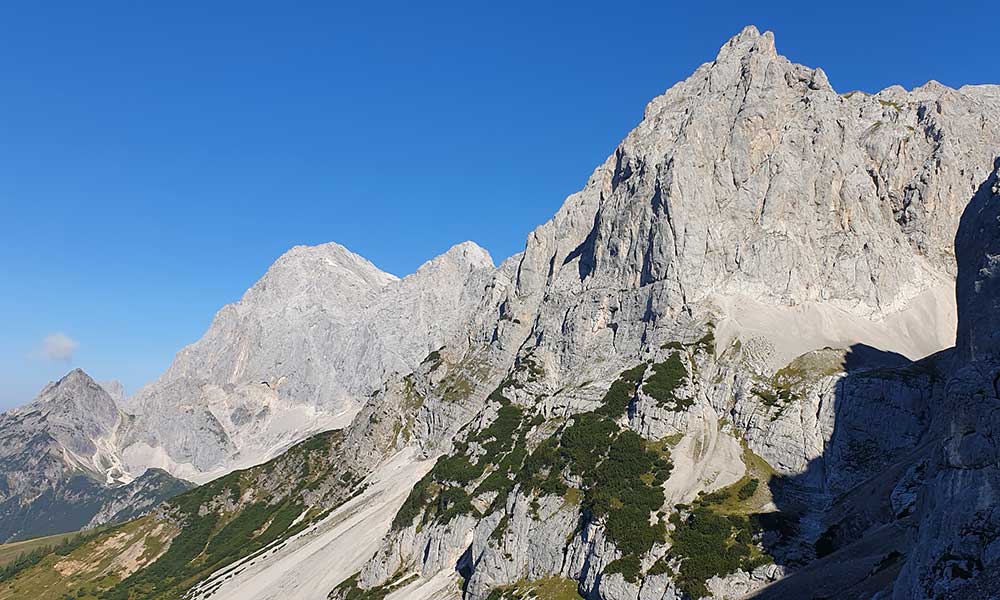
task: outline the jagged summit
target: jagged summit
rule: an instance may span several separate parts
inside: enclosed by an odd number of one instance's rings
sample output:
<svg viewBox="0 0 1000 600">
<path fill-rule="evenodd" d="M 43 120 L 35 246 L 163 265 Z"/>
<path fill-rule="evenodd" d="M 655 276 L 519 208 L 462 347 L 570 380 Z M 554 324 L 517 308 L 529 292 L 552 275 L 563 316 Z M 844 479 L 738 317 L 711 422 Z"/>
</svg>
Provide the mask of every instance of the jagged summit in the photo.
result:
<svg viewBox="0 0 1000 600">
<path fill-rule="evenodd" d="M 762 34 L 755 25 L 748 25 L 726 42 L 720 49 L 715 59 L 716 63 L 725 62 L 731 60 L 741 60 L 750 54 L 759 53 L 773 58 L 778 56 L 775 46 L 774 34 L 769 30 Z"/>
<path fill-rule="evenodd" d="M 137 419 L 122 439 L 123 455 L 134 473 L 155 465 L 197 481 L 264 461 L 310 433 L 345 425 L 363 400 L 378 389 L 389 374 L 410 371 L 431 351 L 441 347 L 467 325 L 472 310 L 480 305 L 482 289 L 495 269 L 487 251 L 467 241 L 422 265 L 416 272 L 401 279 L 386 273 L 337 243 L 296 247 L 285 253 L 237 303 L 223 307 L 202 339 L 179 352 L 172 366 L 154 383 L 143 388 L 128 402 Z"/>
<path fill-rule="evenodd" d="M 13 414 L 23 414 L 32 412 L 43 413 L 49 421 L 72 427 L 78 425 L 88 427 L 90 433 L 98 435 L 106 434 L 116 423 L 119 417 L 117 405 L 105 389 L 80 368 L 74 368 L 57 381 L 48 383 L 43 388 L 32 402 L 20 408 L 9 411 Z"/>
<path fill-rule="evenodd" d="M 594 173 L 583 191 L 570 197 L 554 219 L 531 235 L 519 268 L 516 305 L 532 311 L 538 294 L 548 294 L 554 305 L 599 305 L 608 287 L 625 287 L 614 317 L 637 326 L 623 338 L 641 340 L 650 322 L 670 322 L 697 305 L 716 307 L 725 343 L 739 330 L 760 330 L 775 369 L 811 347 L 836 346 L 862 341 L 918 358 L 952 344 L 954 337 L 954 235 L 962 209 L 986 175 L 1000 141 L 1000 105 L 943 88 L 889 96 L 841 96 L 831 88 L 822 70 L 795 64 L 775 52 L 773 37 L 748 27 L 724 46 L 716 58 L 648 104 L 643 120 Z M 580 318 L 607 323 L 611 313 L 596 315 L 585 309 Z M 773 326 L 779 320 L 798 324 L 792 329 Z M 574 332 L 592 328 L 581 322 Z M 548 318 L 566 311 L 560 306 Z"/>
</svg>

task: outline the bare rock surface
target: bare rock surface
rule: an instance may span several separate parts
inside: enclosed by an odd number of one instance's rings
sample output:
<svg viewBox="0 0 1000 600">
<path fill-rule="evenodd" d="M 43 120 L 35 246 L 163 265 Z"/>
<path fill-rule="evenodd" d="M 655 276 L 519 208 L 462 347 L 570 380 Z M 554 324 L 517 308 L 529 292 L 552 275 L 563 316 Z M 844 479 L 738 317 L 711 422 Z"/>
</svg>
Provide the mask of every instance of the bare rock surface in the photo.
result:
<svg viewBox="0 0 1000 600">
<path fill-rule="evenodd" d="M 48 384 L 31 403 L 0 415 L 0 540 L 6 541 L 75 530 L 124 520 L 142 515 L 164 499 L 189 488 L 189 484 L 157 470 L 134 480 L 124 468 L 117 453 L 119 430 L 128 419 L 105 389 L 81 370 L 75 369 L 59 381 Z"/>
<path fill-rule="evenodd" d="M 239 302 L 221 309 L 203 339 L 181 351 L 170 368 L 156 382 L 141 389 L 127 404 L 137 418 L 123 436 L 122 453 L 131 472 L 137 473 L 152 465 L 200 481 L 266 460 L 309 434 L 346 425 L 364 402 L 392 373 L 409 372 L 426 356 L 463 331 L 495 267 L 486 251 L 467 241 L 425 264 L 415 273 L 400 280 L 334 243 L 313 247 L 297 247 L 282 256 Z"/>
</svg>

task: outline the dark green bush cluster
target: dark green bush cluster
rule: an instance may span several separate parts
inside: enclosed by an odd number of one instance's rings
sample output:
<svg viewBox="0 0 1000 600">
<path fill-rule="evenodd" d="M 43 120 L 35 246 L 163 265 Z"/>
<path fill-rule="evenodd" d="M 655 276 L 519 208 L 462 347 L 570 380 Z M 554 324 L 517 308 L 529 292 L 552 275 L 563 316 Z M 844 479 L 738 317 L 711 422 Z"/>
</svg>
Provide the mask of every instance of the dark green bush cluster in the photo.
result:
<svg viewBox="0 0 1000 600">
<path fill-rule="evenodd" d="M 528 430 L 539 423 L 538 419 L 525 420 L 523 409 L 513 405 L 501 394 L 505 383 L 493 393 L 494 400 L 500 404 L 497 416 L 488 426 L 468 437 L 468 441 L 456 443 L 454 453 L 438 460 L 431 472 L 416 484 L 393 520 L 393 528 L 398 530 L 410 525 L 422 512 L 424 517 L 421 523 L 426 523 L 435 518 L 440 522 L 447 522 L 456 516 L 476 512 L 464 487 L 482 477 L 488 468 L 494 467 L 474 491 L 473 496 L 494 492 L 498 493 L 492 506 L 502 505 L 515 484 L 512 475 L 518 471 L 527 454 L 525 438 Z M 475 464 L 469 456 L 469 442 L 478 442 L 486 452 Z"/>
<path fill-rule="evenodd" d="M 790 389 L 782 387 L 775 387 L 773 390 L 765 387 L 756 387 L 752 389 L 752 393 L 761 399 L 762 403 L 766 406 L 773 408 L 778 407 L 783 407 L 797 399 L 797 398 Z"/>
<path fill-rule="evenodd" d="M 486 462 L 482 460 L 475 464 L 471 462 L 470 458 L 464 454 L 452 454 L 439 459 L 432 470 L 434 480 L 442 484 L 453 483 L 463 486 L 481 477 L 486 467 Z"/>
<path fill-rule="evenodd" d="M 596 516 L 607 516 L 606 530 L 609 537 L 624 555 L 634 555 L 637 559 L 648 552 L 657 541 L 664 541 L 666 532 L 661 520 L 650 526 L 650 514 L 659 510 L 665 501 L 662 486 L 668 476 L 672 465 L 655 453 L 646 450 L 641 438 L 632 431 L 624 431 L 612 443 L 607 459 L 591 474 L 585 475 L 584 509 Z"/>
<path fill-rule="evenodd" d="M 555 435 L 543 441 L 525 460 L 524 464 L 517 477 L 524 491 L 529 493 L 533 491 L 537 492 L 541 495 L 563 495 L 568 488 L 563 480 L 562 473 L 565 466 L 565 461 L 560 453 L 559 442 Z"/>
<path fill-rule="evenodd" d="M 652 576 L 668 574 L 672 576 L 674 575 L 673 571 L 668 562 L 665 558 L 661 558 L 654 563 L 647 571 L 647 575 Z"/>
<path fill-rule="evenodd" d="M 421 526 L 434 520 L 445 524 L 461 514 L 479 514 L 471 503 L 471 498 L 461 485 L 452 486 L 450 482 L 457 482 L 456 473 L 463 474 L 463 484 L 475 478 L 464 480 L 464 476 L 469 474 L 468 467 L 461 464 L 463 459 L 469 465 L 467 457 L 460 455 L 440 458 L 434 468 L 416 484 L 393 519 L 392 528 L 398 530 L 410 526 L 416 518 L 422 515 Z M 482 474 L 482 467 L 472 466 L 473 470 L 477 470 Z M 461 465 L 456 467 L 452 464 Z"/>
<path fill-rule="evenodd" d="M 662 485 L 669 476 L 672 466 L 668 459 L 647 447 L 646 442 L 637 434 L 630 430 L 621 431 L 614 419 L 623 414 L 634 396 L 645 370 L 644 364 L 622 374 L 605 396 L 605 403 L 598 410 L 575 415 L 571 423 L 540 444 L 526 459 L 519 478 L 525 491 L 535 491 L 542 495 L 565 494 L 568 488 L 563 478 L 565 472 L 581 478 L 583 482 L 582 509 L 586 520 L 606 517 L 606 533 L 623 555 L 621 559 L 612 563 L 615 570 L 631 581 L 638 579 L 640 559 L 656 542 L 665 540 L 665 525 L 659 521 L 650 526 L 650 514 L 659 511 L 664 501 Z"/>
<path fill-rule="evenodd" d="M 743 568 L 753 568 L 752 551 L 753 528 L 748 518 L 738 515 L 722 515 L 705 506 L 698 506 L 684 519 L 677 513 L 671 514 L 671 522 L 676 526 L 671 535 L 673 543 L 669 555 L 680 560 L 678 572 L 675 578 L 678 588 L 692 598 L 698 598 L 708 594 L 705 582 L 713 576 L 723 576 Z"/>
<path fill-rule="evenodd" d="M 472 441 L 479 442 L 487 453 L 487 457 L 494 456 L 504 452 L 509 452 L 515 444 L 517 430 L 521 427 L 524 414 L 522 408 L 506 403 L 499 408 L 497 416 L 491 424 L 469 439 Z"/>
<path fill-rule="evenodd" d="M 642 388 L 644 393 L 655 399 L 660 406 L 679 412 L 686 410 L 695 402 L 691 399 L 677 398 L 676 389 L 688 378 L 688 373 L 679 352 L 674 352 L 665 361 L 652 365 L 653 374 L 647 379 Z"/>
<path fill-rule="evenodd" d="M 639 558 L 634 555 L 626 555 L 608 564 L 605 568 L 604 574 L 620 573 L 627 582 L 638 583 L 641 576 L 641 563 Z"/>
<path fill-rule="evenodd" d="M 395 516 L 392 523 L 392 529 L 397 530 L 410 526 L 417 517 L 423 512 L 425 507 L 432 501 L 434 497 L 431 488 L 433 481 L 433 475 L 430 471 L 420 480 L 416 483 Z"/>
<path fill-rule="evenodd" d="M 755 478 L 751 479 L 741 486 L 737 493 L 738 500 L 744 501 L 750 499 L 756 492 L 759 486 L 759 480 Z"/>
<path fill-rule="evenodd" d="M 629 405 L 633 399 L 647 367 L 646 363 L 642 363 L 624 372 L 620 376 L 611 386 L 605 396 L 601 407 L 595 411 L 600 415 L 616 419 L 624 415 Z"/>
</svg>

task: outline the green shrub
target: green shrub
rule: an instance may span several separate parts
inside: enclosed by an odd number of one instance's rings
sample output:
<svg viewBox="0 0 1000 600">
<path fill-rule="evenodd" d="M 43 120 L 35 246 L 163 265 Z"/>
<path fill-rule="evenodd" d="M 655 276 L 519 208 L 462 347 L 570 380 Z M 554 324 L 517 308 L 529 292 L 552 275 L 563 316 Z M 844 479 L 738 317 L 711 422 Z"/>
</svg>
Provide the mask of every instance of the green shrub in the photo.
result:
<svg viewBox="0 0 1000 600">
<path fill-rule="evenodd" d="M 620 573 L 626 581 L 633 583 L 638 583 L 640 578 L 641 570 L 641 566 L 639 558 L 633 555 L 626 555 L 608 564 L 604 570 L 604 574 Z"/>
<path fill-rule="evenodd" d="M 601 407 L 595 411 L 600 415 L 614 419 L 624 415 L 635 394 L 647 367 L 646 363 L 640 363 L 639 365 L 623 372 L 618 379 L 614 382 L 605 395 Z"/>
<path fill-rule="evenodd" d="M 432 494 L 430 488 L 433 481 L 433 473 L 428 473 L 419 481 L 414 486 L 395 516 L 392 523 L 392 530 L 399 530 L 410 526 L 417 517 L 423 512 L 424 508 L 432 499 Z"/>
<path fill-rule="evenodd" d="M 693 399 L 681 399 L 676 396 L 676 389 L 688 378 L 688 373 L 679 352 L 673 352 L 665 361 L 652 365 L 653 373 L 642 386 L 643 392 L 655 400 L 661 406 L 680 413 L 694 404 Z"/>
<path fill-rule="evenodd" d="M 754 478 L 746 482 L 738 491 L 737 495 L 739 500 L 743 501 L 747 500 L 753 496 L 758 488 L 760 481 Z"/>
<path fill-rule="evenodd" d="M 676 527 L 671 536 L 673 543 L 669 554 L 681 560 L 675 580 L 679 589 L 692 598 L 697 598 L 708 594 L 705 581 L 714 576 L 724 576 L 741 568 L 751 557 L 750 523 L 746 518 L 735 515 L 724 516 L 714 512 L 706 506 L 698 506 L 687 518 L 674 520 Z"/>
<path fill-rule="evenodd" d="M 483 474 L 486 465 L 485 460 L 473 465 L 467 456 L 460 454 L 456 454 L 443 457 L 439 459 L 432 470 L 433 476 L 435 480 L 442 483 L 449 482 L 453 482 L 462 485 L 467 484 L 479 478 Z"/>
</svg>

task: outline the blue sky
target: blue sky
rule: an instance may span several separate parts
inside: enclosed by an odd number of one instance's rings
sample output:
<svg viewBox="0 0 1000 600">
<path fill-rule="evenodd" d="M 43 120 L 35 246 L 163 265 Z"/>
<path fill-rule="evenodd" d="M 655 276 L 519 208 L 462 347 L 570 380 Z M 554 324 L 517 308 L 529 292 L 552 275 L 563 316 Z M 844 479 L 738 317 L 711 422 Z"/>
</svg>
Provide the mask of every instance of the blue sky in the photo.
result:
<svg viewBox="0 0 1000 600">
<path fill-rule="evenodd" d="M 455 243 L 472 238 L 499 260 L 520 250 L 528 232 L 552 214 L 640 119 L 646 102 L 714 56 L 719 46 L 748 23 L 775 31 L 778 50 L 796 62 L 823 67 L 836 89 L 875 91 L 897 82 L 909 88 L 933 78 L 949 85 L 1000 81 L 996 38 L 984 25 L 997 14 L 987 1 L 937 3 L 755 3 L 586 3 L 264 3 L 14 2 L 0 4 L 0 265 L 0 409 L 29 401 L 44 383 L 79 365 L 97 378 L 119 378 L 133 391 L 166 368 L 177 350 L 201 336 L 218 307 L 237 298 L 291 245 L 337 241 L 400 276 Z"/>
</svg>

